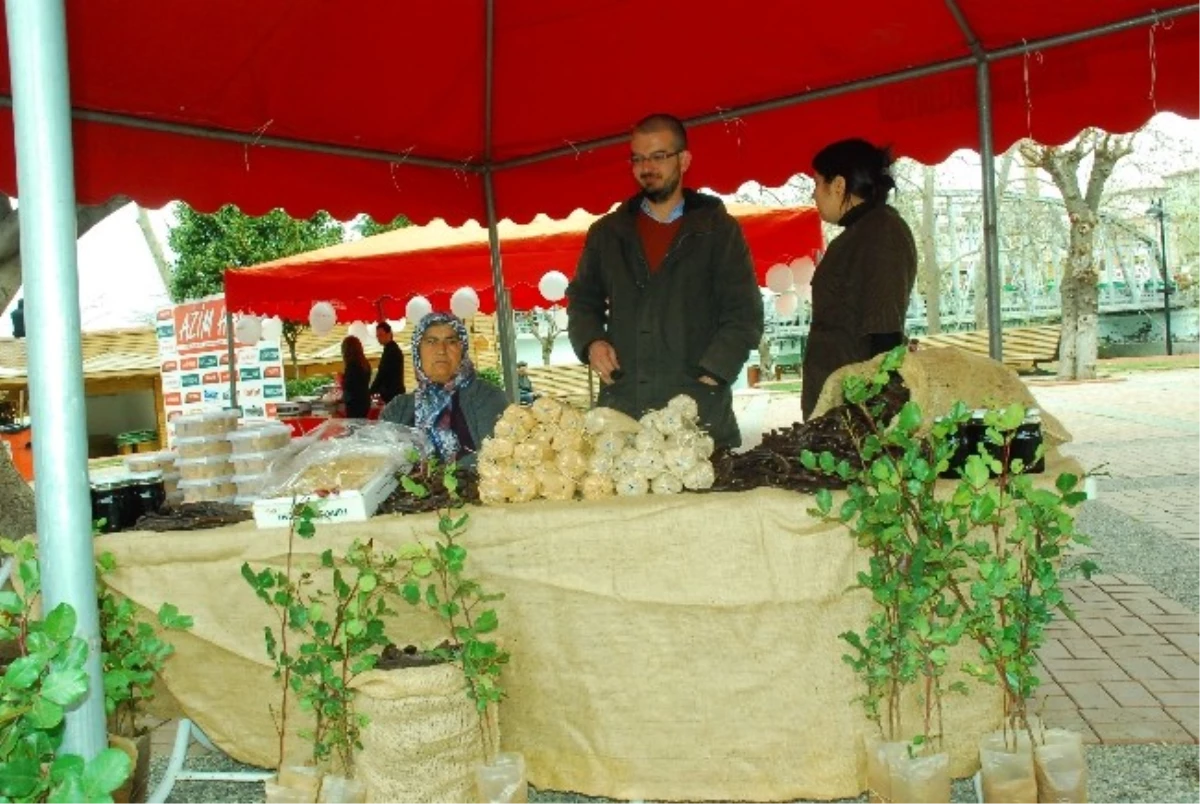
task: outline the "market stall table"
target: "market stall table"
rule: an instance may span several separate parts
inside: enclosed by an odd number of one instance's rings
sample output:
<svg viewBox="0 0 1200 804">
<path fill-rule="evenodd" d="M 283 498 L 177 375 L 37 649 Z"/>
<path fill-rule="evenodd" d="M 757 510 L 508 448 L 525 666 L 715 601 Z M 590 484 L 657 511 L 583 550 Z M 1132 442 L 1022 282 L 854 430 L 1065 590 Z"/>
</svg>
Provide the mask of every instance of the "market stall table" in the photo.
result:
<svg viewBox="0 0 1200 804">
<path fill-rule="evenodd" d="M 841 657 L 846 649 L 838 633 L 863 626 L 871 608 L 868 595 L 851 589 L 866 561 L 843 526 L 810 516 L 811 496 L 760 488 L 749 492 L 615 498 L 603 501 L 472 507 L 463 544 L 469 549 L 468 574 L 508 596 L 498 604 L 501 637 L 513 658 L 503 677 L 508 696 L 500 711 L 503 749 L 525 752 L 531 782 L 539 787 L 630 799 L 782 800 L 855 796 L 865 787 L 858 740 L 871 728 L 854 699 L 861 686 Z M 114 553 L 118 569 L 108 579 L 114 588 L 152 611 L 168 600 L 196 619 L 192 632 L 174 638 L 178 651 L 163 674 L 169 697 L 231 757 L 267 768 L 277 762 L 277 740 L 270 710 L 280 696 L 263 648 L 263 629 L 273 617 L 240 576 L 241 563 L 284 565 L 287 530 L 259 530 L 248 524 L 190 533 L 120 533 L 97 539 L 97 549 Z M 301 565 L 314 564 L 320 551 L 370 537 L 384 550 L 436 533 L 436 515 L 378 516 L 364 523 L 319 526 L 313 541 L 295 539 Z M 1000 723 L 1000 693 L 973 685 L 971 695 L 947 699 L 946 725 L 954 775 L 975 771 L 977 737 Z M 439 634 L 429 614 L 404 613 L 389 634 L 401 644 Z M 1044 482 L 1076 466 L 1054 455 Z M 303 741 L 292 738 L 291 747 L 299 757 Z"/>
</svg>

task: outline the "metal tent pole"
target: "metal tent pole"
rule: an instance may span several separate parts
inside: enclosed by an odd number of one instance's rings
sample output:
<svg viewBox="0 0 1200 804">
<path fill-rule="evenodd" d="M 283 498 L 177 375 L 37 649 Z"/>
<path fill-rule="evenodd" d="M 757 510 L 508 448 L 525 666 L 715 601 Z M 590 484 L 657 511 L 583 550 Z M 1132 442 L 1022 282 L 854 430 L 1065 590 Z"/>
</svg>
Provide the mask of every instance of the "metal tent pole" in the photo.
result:
<svg viewBox="0 0 1200 804">
<path fill-rule="evenodd" d="M 28 330 L 29 382 L 34 433 L 35 498 L 44 612 L 66 601 L 77 614 L 76 634 L 87 642 L 89 691 L 82 704 L 67 713 L 62 751 L 90 759 L 107 746 L 92 534 L 76 251 L 76 220 L 65 20 L 63 0 L 6 0 L 6 10 L 20 207 L 20 231 Z"/>
<path fill-rule="evenodd" d="M 987 61 L 980 61 L 977 67 L 977 87 L 983 198 L 983 236 L 985 251 L 987 294 L 987 316 L 989 335 L 989 353 L 992 359 L 1002 362 L 1003 356 L 1001 305 L 1002 287 L 999 260 L 997 199 L 995 187 L 994 153 L 990 75 L 990 68 Z"/>
<path fill-rule="evenodd" d="M 1001 278 L 999 261 L 997 200 L 995 188 L 994 149 L 992 126 L 992 103 L 988 55 L 980 43 L 955 0 L 945 0 L 947 8 L 963 33 L 975 59 L 982 181 L 983 230 L 986 276 L 987 316 L 989 335 L 989 354 L 993 360 L 1002 361 L 1003 348 L 1001 310 Z"/>
<path fill-rule="evenodd" d="M 515 349 L 515 330 L 510 298 L 504 281 L 498 235 L 492 159 L 494 37 L 494 0 L 487 0 L 486 7 L 485 38 L 484 153 L 483 182 L 491 259 L 492 275 L 495 294 L 501 360 L 506 392 L 510 401 L 515 403 L 519 399 Z"/>
</svg>

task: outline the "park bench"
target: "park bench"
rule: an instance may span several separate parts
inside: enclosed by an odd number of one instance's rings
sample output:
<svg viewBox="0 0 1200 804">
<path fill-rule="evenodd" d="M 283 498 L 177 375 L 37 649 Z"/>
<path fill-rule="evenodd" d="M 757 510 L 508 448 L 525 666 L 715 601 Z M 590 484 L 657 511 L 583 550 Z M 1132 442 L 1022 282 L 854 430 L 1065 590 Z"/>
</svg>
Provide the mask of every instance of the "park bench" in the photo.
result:
<svg viewBox="0 0 1200 804">
<path fill-rule="evenodd" d="M 1046 325 L 1041 326 L 1008 328 L 1002 332 L 1003 363 L 1021 373 L 1046 373 L 1040 364 L 1059 360 L 1060 325 Z M 921 348 L 950 346 L 985 356 L 989 356 L 989 335 L 986 329 L 917 336 Z"/>
</svg>

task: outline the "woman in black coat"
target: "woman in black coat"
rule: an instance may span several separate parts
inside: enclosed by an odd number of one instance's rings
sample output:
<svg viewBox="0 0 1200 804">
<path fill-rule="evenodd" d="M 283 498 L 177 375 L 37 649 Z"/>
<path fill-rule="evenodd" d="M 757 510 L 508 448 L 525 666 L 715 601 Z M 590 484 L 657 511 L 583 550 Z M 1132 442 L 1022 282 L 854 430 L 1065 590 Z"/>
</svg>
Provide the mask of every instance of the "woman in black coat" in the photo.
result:
<svg viewBox="0 0 1200 804">
<path fill-rule="evenodd" d="M 365 355 L 361 341 L 356 336 L 347 336 L 342 342 L 341 348 L 344 364 L 342 380 L 342 401 L 345 417 L 356 419 L 367 419 L 370 408 L 369 388 L 371 372 L 371 366 Z"/>
</svg>

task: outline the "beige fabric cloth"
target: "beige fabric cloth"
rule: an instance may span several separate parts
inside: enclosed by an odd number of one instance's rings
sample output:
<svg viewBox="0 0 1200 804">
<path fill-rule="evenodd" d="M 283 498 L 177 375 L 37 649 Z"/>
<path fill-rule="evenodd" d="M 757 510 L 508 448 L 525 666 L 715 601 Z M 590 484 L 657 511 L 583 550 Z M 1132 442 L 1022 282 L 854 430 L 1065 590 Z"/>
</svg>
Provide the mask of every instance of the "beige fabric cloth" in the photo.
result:
<svg viewBox="0 0 1200 804">
<path fill-rule="evenodd" d="M 734 494 L 651 496 L 588 502 L 552 502 L 470 509 L 468 565 L 487 588 L 508 594 L 498 605 L 502 637 L 513 658 L 503 678 L 509 696 L 501 708 L 503 750 L 524 752 L 531 784 L 628 800 L 782 800 L 851 797 L 866 789 L 860 737 L 871 727 L 853 700 L 861 687 L 844 661 L 839 632 L 863 627 L 871 607 L 868 594 L 849 590 L 866 561 L 843 526 L 818 521 L 806 513 L 812 498 L 772 488 Z M 118 559 L 109 583 L 150 611 L 169 600 L 196 619 L 191 634 L 174 637 L 178 651 L 165 668 L 165 684 L 183 711 L 232 757 L 258 766 L 275 766 L 278 745 L 269 708 L 280 700 L 263 648 L 263 627 L 271 622 L 269 611 L 239 576 L 239 565 L 283 564 L 287 532 L 240 526 L 178 534 L 119 533 L 96 540 Z M 971 695 L 946 697 L 946 726 L 954 776 L 969 775 L 977 768 L 977 739 L 1000 725 L 1000 696 L 995 690 L 973 686 Z M 296 543 L 305 565 L 326 548 L 373 537 L 377 548 L 391 549 L 437 528 L 433 515 L 377 517 L 366 523 L 319 527 L 315 539 Z M 400 643 L 437 635 L 436 623 L 401 604 L 402 616 L 390 631 Z M 304 760 L 304 745 L 290 737 L 291 752 L 297 764 Z"/>
<path fill-rule="evenodd" d="M 935 418 L 947 413 L 955 401 L 963 401 L 969 408 L 1004 407 L 1018 401 L 1031 408 L 1040 404 L 1014 370 L 992 359 L 951 347 L 919 349 L 906 355 L 900 373 L 914 400 L 920 405 L 925 423 L 924 433 Z M 843 402 L 842 383 L 849 376 L 869 376 L 875 372 L 883 358 L 882 354 L 871 360 L 842 367 L 825 382 L 813 414 L 817 417 Z M 1048 446 L 1056 446 L 1071 441 L 1070 433 L 1056 418 L 1042 409 L 1041 416 L 1044 437 Z"/>
</svg>

